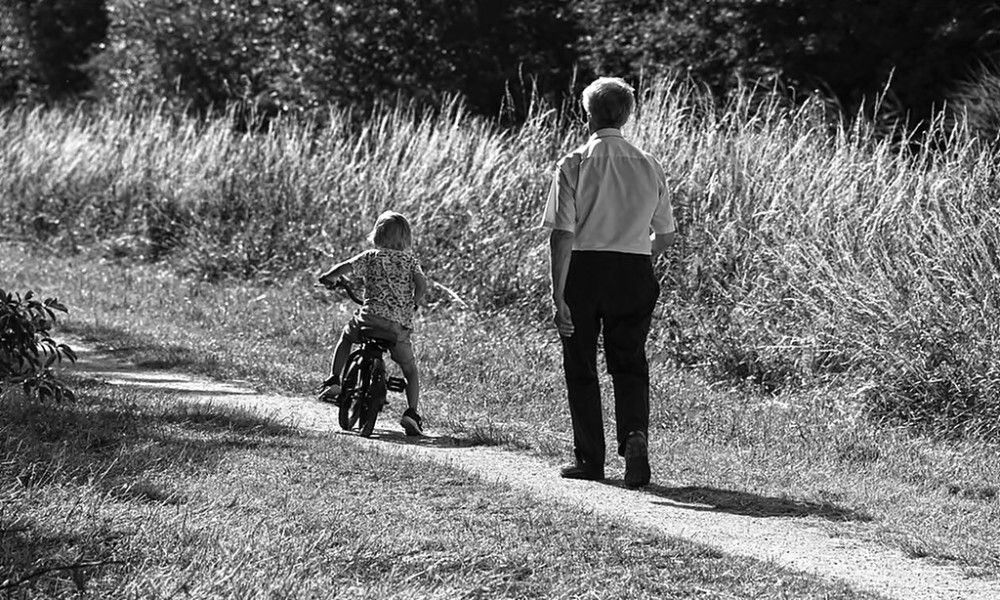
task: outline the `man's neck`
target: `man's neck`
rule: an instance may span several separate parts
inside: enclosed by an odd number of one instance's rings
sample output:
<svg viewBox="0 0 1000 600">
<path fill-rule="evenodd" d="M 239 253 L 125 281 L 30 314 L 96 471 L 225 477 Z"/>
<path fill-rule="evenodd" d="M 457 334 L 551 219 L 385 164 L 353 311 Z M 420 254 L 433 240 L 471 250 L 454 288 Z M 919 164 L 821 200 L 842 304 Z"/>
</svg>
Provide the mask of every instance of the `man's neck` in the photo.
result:
<svg viewBox="0 0 1000 600">
<path fill-rule="evenodd" d="M 601 131 L 606 131 L 610 130 L 616 132 L 620 132 L 619 128 L 611 126 L 602 126 L 604 127 L 592 128 L 589 129 L 589 134 L 592 136 Z"/>
<path fill-rule="evenodd" d="M 593 134 L 600 130 L 605 129 L 614 129 L 618 130 L 620 127 L 616 125 L 600 124 L 593 123 L 592 121 L 588 121 L 588 126 L 589 134 Z"/>
<path fill-rule="evenodd" d="M 588 126 L 589 134 L 593 134 L 602 129 L 617 129 L 621 128 L 617 125 L 595 122 L 592 118 L 588 117 L 588 121 L 587 122 Z"/>
</svg>

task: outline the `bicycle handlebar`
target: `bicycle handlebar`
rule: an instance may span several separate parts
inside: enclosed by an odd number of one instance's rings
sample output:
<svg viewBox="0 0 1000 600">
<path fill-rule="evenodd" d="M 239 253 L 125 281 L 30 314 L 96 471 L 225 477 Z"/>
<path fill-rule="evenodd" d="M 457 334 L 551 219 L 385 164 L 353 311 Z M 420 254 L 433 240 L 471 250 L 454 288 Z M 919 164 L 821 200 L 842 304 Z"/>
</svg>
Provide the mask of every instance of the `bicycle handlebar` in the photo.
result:
<svg viewBox="0 0 1000 600">
<path fill-rule="evenodd" d="M 338 288 L 344 291 L 349 298 L 355 303 L 359 305 L 363 305 L 363 301 L 358 297 L 354 291 L 347 282 L 343 279 L 339 279 L 328 289 L 334 289 Z"/>
</svg>

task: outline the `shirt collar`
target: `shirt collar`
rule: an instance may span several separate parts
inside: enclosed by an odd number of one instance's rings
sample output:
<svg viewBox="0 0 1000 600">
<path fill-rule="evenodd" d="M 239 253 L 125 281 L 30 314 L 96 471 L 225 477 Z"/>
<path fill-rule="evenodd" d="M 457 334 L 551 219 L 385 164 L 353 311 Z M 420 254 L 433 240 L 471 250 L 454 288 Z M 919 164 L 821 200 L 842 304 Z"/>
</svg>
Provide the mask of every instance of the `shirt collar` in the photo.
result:
<svg viewBox="0 0 1000 600">
<path fill-rule="evenodd" d="M 600 138 L 611 137 L 622 137 L 621 129 L 615 128 L 603 128 L 594 132 L 591 136 L 590 140 L 595 140 Z"/>
</svg>

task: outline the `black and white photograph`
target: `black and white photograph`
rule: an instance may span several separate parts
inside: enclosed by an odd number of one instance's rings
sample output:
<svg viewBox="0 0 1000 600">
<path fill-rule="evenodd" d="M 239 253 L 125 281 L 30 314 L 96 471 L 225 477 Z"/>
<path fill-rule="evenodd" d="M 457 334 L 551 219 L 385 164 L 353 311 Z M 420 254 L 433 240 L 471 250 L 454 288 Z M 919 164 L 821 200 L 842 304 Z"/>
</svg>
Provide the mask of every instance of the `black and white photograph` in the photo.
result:
<svg viewBox="0 0 1000 600">
<path fill-rule="evenodd" d="M 654 600 L 1000 600 L 1000 0 L 0 0 L 0 600 Z"/>
</svg>

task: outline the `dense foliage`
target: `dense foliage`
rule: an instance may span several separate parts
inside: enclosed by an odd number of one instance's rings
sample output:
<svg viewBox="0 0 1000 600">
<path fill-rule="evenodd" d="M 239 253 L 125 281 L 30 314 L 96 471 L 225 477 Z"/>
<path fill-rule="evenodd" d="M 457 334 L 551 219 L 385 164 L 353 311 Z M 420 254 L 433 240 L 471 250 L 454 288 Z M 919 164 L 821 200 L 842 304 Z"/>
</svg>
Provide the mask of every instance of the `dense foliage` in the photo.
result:
<svg viewBox="0 0 1000 600">
<path fill-rule="evenodd" d="M 0 100 L 36 101 L 69 98 L 86 93 L 92 84 L 85 65 L 99 51 L 101 42 L 105 39 L 108 21 L 103 0 L 5 0 L 0 6 Z"/>
<path fill-rule="evenodd" d="M 87 91 L 112 98 L 152 98 L 180 109 L 220 109 L 238 100 L 266 114 L 309 111 L 332 102 L 364 108 L 401 99 L 434 104 L 450 94 L 461 94 L 475 112 L 495 116 L 503 101 L 523 119 L 533 89 L 555 105 L 595 73 L 613 73 L 636 79 L 681 72 L 709 85 L 716 97 L 724 97 L 741 82 L 763 81 L 783 86 L 801 99 L 818 91 L 833 105 L 850 114 L 879 94 L 888 117 L 918 123 L 949 99 L 971 105 L 982 97 L 969 98 L 980 64 L 995 57 L 1000 47 L 1000 3 L 990 0 L 722 0 L 710 3 L 694 0 L 519 0 L 511 2 L 448 0 L 191 0 L 12 0 L 0 6 L 0 101 L 74 98 Z"/>
<path fill-rule="evenodd" d="M 802 98 L 815 90 L 851 114 L 887 89 L 883 104 L 895 116 L 915 122 L 929 117 L 935 104 L 939 109 L 956 85 L 969 78 L 980 63 L 1000 50 L 1000 4 L 981 0 L 722 0 L 714 2 L 687 0 L 664 2 L 641 0 L 614 4 L 600 0 L 581 0 L 588 37 L 580 47 L 586 64 L 596 71 L 634 74 L 642 70 L 652 78 L 673 71 L 686 72 L 709 84 L 718 96 L 736 87 L 738 81 L 762 81 L 787 86 Z"/>
<path fill-rule="evenodd" d="M 65 358 L 75 362 L 76 355 L 68 345 L 55 342 L 49 333 L 56 321 L 55 311 L 66 312 L 67 308 L 54 298 L 36 299 L 31 291 L 25 294 L 9 293 L 0 288 L 0 388 L 7 385 L 21 385 L 25 394 L 43 399 L 70 400 L 74 398 L 73 392 L 62 382 L 53 375 L 49 367 Z"/>
<path fill-rule="evenodd" d="M 564 18 L 563 0 L 522 0 L 514 2 L 447 0 L 354 0 L 339 2 L 260 0 L 254 2 L 206 0 L 149 0 L 139 3 L 123 0 L 109 0 L 111 20 L 108 49 L 101 58 L 100 86 L 114 97 L 164 97 L 177 104 L 199 110 L 222 107 L 234 100 L 246 101 L 269 114 L 311 110 L 332 102 L 369 109 L 376 102 L 392 102 L 400 98 L 435 101 L 458 91 L 479 112 L 496 114 L 510 80 L 515 93 L 520 93 L 519 74 L 521 69 L 548 90 L 567 89 L 574 58 L 575 27 Z"/>
</svg>

